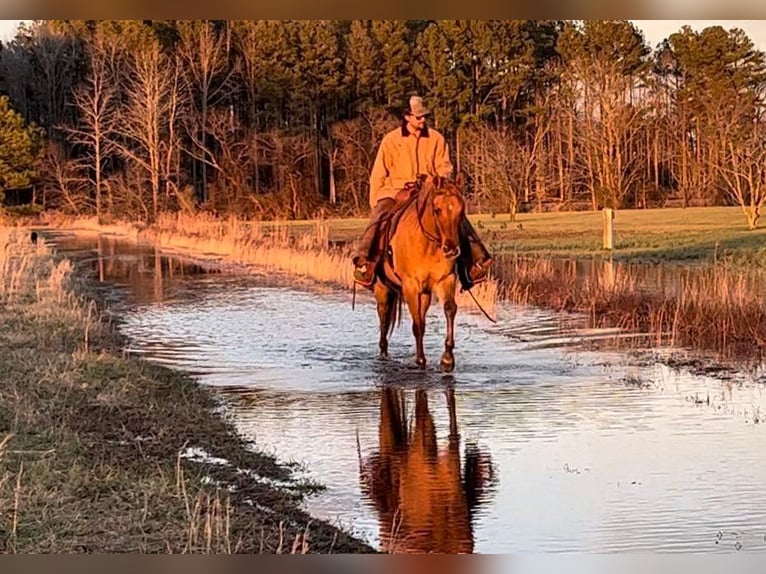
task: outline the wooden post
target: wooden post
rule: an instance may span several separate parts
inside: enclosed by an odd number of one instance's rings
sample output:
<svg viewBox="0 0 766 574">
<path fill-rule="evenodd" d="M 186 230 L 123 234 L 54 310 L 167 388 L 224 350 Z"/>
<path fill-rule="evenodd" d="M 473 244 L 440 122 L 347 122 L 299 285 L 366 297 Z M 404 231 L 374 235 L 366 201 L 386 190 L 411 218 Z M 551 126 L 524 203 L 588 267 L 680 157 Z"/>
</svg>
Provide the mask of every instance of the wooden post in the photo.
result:
<svg viewBox="0 0 766 574">
<path fill-rule="evenodd" d="M 613 250 L 613 226 L 614 214 L 612 208 L 603 208 L 603 215 L 604 224 L 603 231 L 603 249 Z"/>
</svg>

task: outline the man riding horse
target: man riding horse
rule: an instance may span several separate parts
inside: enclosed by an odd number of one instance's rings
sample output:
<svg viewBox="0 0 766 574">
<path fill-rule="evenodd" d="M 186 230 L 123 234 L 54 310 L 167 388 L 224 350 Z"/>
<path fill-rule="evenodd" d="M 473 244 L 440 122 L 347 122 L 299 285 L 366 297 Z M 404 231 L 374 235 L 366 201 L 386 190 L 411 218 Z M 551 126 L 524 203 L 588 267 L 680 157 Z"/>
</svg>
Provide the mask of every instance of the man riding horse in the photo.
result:
<svg viewBox="0 0 766 574">
<path fill-rule="evenodd" d="M 375 282 L 375 271 L 381 254 L 377 252 L 380 223 L 409 197 L 417 188 L 417 180 L 422 174 L 449 178 L 452 174 L 453 166 L 449 156 L 449 147 L 442 134 L 426 125 L 426 117 L 431 113 L 420 96 L 411 96 L 401 113 L 402 119 L 401 126 L 386 134 L 382 140 L 370 175 L 370 194 L 371 218 L 353 260 L 355 266 L 354 277 L 356 282 L 370 289 Z M 464 289 L 469 289 L 486 280 L 488 271 L 493 260 L 466 216 L 460 225 L 461 251 L 458 267 L 458 276 Z"/>
</svg>

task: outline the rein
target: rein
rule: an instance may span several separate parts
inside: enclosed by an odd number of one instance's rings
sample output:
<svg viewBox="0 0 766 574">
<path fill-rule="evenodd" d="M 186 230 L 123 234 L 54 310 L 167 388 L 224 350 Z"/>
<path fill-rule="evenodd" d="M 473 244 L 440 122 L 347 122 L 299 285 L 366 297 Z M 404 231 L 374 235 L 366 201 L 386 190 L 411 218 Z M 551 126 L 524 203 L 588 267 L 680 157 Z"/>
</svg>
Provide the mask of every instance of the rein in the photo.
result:
<svg viewBox="0 0 766 574">
<path fill-rule="evenodd" d="M 418 194 L 418 199 L 416 207 L 417 209 L 417 219 L 421 230 L 426 238 L 440 246 L 442 240 L 440 236 L 430 232 L 424 225 L 423 220 L 429 199 L 432 203 L 434 198 L 437 194 L 436 188 L 434 188 L 426 193 L 422 201 L 420 199 L 420 194 Z M 437 233 L 441 234 L 437 224 L 439 223 L 435 223 Z M 437 193 L 446 196 L 446 192 L 442 191 Z M 436 218 L 434 216 L 434 221 L 436 222 Z"/>
<path fill-rule="evenodd" d="M 440 238 L 430 233 L 425 227 L 423 223 L 423 219 L 429 198 L 433 195 L 433 190 L 429 190 L 425 195 L 422 202 L 418 196 L 418 201 L 416 206 L 417 210 L 417 219 L 422 232 L 426 238 L 438 244 L 440 243 Z"/>
</svg>

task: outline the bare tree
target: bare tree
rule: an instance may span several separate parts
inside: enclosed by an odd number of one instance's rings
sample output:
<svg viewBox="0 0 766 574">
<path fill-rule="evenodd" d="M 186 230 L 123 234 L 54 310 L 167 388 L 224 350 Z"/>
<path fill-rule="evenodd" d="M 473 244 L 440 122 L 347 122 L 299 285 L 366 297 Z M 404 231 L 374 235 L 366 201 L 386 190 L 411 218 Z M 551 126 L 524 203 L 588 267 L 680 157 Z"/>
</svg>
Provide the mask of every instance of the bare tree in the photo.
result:
<svg viewBox="0 0 766 574">
<path fill-rule="evenodd" d="M 470 174 L 474 182 L 474 201 L 480 204 L 488 203 L 493 212 L 501 205 L 507 206 L 512 221 L 514 220 L 520 203 L 523 199 L 530 184 L 530 176 L 534 162 L 533 149 L 520 143 L 510 134 L 480 125 L 465 132 L 463 151 L 464 155 L 463 169 Z"/>
<path fill-rule="evenodd" d="M 380 141 L 385 133 L 396 126 L 398 120 L 380 108 L 374 107 L 365 107 L 358 118 L 332 124 L 331 137 L 333 145 L 333 160 L 334 176 L 337 175 L 337 185 L 339 192 L 339 201 L 349 203 L 351 211 L 356 214 L 366 213 L 369 208 L 369 181 L 370 173 Z"/>
<path fill-rule="evenodd" d="M 220 109 L 210 110 L 208 115 L 206 132 L 210 143 L 216 150 L 216 154 L 206 154 L 206 162 L 216 173 L 217 186 L 223 190 L 227 190 L 225 194 L 210 194 L 209 204 L 212 208 L 216 208 L 218 204 L 223 204 L 231 211 L 235 211 L 234 206 L 238 205 L 241 199 L 249 190 L 247 173 L 252 161 L 252 150 L 259 137 L 248 134 L 238 120 L 231 118 L 227 110 Z M 202 142 L 194 140 L 198 150 Z M 216 201 L 216 196 L 220 197 L 220 201 Z"/>
<path fill-rule="evenodd" d="M 123 85 L 126 101 L 119 116 L 122 138 L 117 143 L 119 153 L 143 172 L 151 197 L 151 217 L 157 217 L 163 170 L 163 157 L 173 147 L 167 143 L 170 131 L 169 118 L 174 117 L 177 107 L 178 69 L 174 62 L 164 54 L 157 38 L 151 30 L 137 28 L 131 30 L 132 34 L 126 73 Z"/>
<path fill-rule="evenodd" d="M 184 60 L 184 71 L 186 75 L 186 86 L 190 90 L 189 100 L 195 113 L 190 117 L 189 127 L 191 138 L 195 148 L 192 153 L 201 163 L 201 202 L 208 201 L 207 180 L 207 168 L 214 161 L 208 145 L 209 123 L 209 107 L 216 104 L 219 100 L 230 75 L 228 57 L 230 49 L 230 32 L 228 22 L 223 34 L 216 30 L 212 21 L 183 21 L 178 24 L 180 57 Z"/>
<path fill-rule="evenodd" d="M 600 204 L 618 208 L 635 182 L 640 171 L 639 157 L 631 153 L 643 116 L 642 108 L 635 102 L 631 102 L 634 85 L 632 77 L 624 74 L 619 70 L 619 64 L 602 60 L 574 59 L 566 72 L 572 74 L 573 85 L 579 88 L 580 101 L 578 138 L 584 150 L 585 167 L 590 179 L 593 210 Z"/>
<path fill-rule="evenodd" d="M 61 144 L 51 140 L 47 145 L 42 162 L 41 179 L 43 193 L 42 200 L 43 208 L 59 209 L 70 214 L 77 215 L 92 211 L 93 207 L 88 191 L 89 180 L 85 173 L 85 164 L 77 160 L 67 158 Z"/>
<path fill-rule="evenodd" d="M 748 229 L 756 229 L 761 213 L 766 202 L 766 130 L 764 125 L 754 124 L 747 137 L 735 142 L 730 142 L 724 161 L 719 164 L 719 172 L 725 184 L 726 191 L 730 198 L 740 206 L 747 219 Z"/>
<path fill-rule="evenodd" d="M 182 190 L 180 158 L 182 149 L 181 138 L 178 132 L 179 117 L 187 107 L 187 101 L 182 85 L 182 75 L 180 71 L 181 64 L 178 59 L 173 59 L 173 71 L 170 76 L 171 82 L 171 87 L 166 99 L 167 123 L 167 136 L 161 143 L 161 178 L 165 185 L 165 197 L 166 205 L 170 204 L 171 195 L 177 200 L 182 201 L 181 197 L 186 195 Z"/>
<path fill-rule="evenodd" d="M 83 146 L 88 162 L 93 174 L 92 183 L 95 189 L 95 201 L 96 213 L 99 218 L 102 214 L 102 195 L 103 161 L 116 149 L 112 137 L 115 131 L 116 123 L 118 64 L 120 53 L 120 43 L 119 36 L 111 27 L 110 23 L 105 21 L 99 23 L 87 47 L 87 52 L 90 59 L 90 69 L 83 84 L 74 93 L 74 102 L 80 113 L 80 121 L 76 127 L 62 126 L 72 143 Z M 111 195 L 109 203 L 111 209 L 112 201 Z"/>
</svg>

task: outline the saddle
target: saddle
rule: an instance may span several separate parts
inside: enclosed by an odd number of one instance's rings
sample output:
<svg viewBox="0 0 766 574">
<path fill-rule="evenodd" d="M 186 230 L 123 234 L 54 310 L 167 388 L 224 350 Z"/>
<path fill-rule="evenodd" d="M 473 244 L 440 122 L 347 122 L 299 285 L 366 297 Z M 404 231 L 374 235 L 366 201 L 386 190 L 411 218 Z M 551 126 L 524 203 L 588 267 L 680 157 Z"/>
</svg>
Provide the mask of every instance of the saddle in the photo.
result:
<svg viewBox="0 0 766 574">
<path fill-rule="evenodd" d="M 389 287 L 397 290 L 401 288 L 401 279 L 394 269 L 393 264 L 393 253 L 390 244 L 400 221 L 404 213 L 409 206 L 416 201 L 420 187 L 419 185 L 413 187 L 409 197 L 404 201 L 396 205 L 392 211 L 382 217 L 379 223 L 376 248 L 379 255 L 377 259 L 375 271 L 377 277 Z"/>
<path fill-rule="evenodd" d="M 393 253 L 390 244 L 402 217 L 407 208 L 417 200 L 419 192 L 422 186 L 422 178 L 410 187 L 410 196 L 404 201 L 399 203 L 379 220 L 375 246 L 378 254 L 375 266 L 375 275 L 388 287 L 400 292 L 402 283 L 401 278 L 394 268 Z M 469 291 L 475 284 L 469 273 L 470 261 L 463 254 L 456 262 L 455 269 L 457 277 L 463 291 Z M 468 241 L 461 239 L 461 249 L 464 254 L 470 254 L 471 250 Z"/>
</svg>

